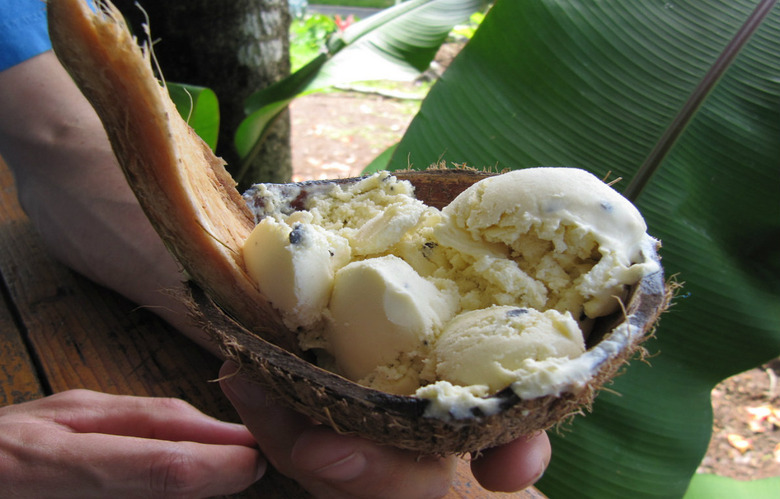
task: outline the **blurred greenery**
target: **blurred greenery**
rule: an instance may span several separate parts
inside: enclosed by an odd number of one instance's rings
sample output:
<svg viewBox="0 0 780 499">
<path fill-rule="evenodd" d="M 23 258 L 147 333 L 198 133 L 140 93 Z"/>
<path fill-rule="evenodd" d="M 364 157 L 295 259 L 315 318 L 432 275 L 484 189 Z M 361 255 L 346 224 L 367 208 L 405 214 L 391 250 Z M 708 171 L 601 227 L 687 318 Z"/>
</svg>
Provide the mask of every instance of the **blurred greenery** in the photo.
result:
<svg viewBox="0 0 780 499">
<path fill-rule="evenodd" d="M 309 5 L 317 5 L 315 4 L 324 5 L 347 6 L 359 7 L 378 8 L 387 8 L 392 6 L 396 3 L 395 0 L 310 0 Z"/>
<path fill-rule="evenodd" d="M 449 37 L 456 41 L 466 41 L 471 39 L 474 35 L 479 26 L 484 19 L 485 15 L 483 12 L 479 11 L 472 14 L 467 22 L 455 26 Z"/>
<path fill-rule="evenodd" d="M 702 474 L 694 477 L 684 499 L 776 499 L 780 494 L 780 477 L 749 481 L 741 481 L 716 475 Z"/>
<path fill-rule="evenodd" d="M 321 14 L 312 13 L 306 15 L 302 18 L 293 20 L 290 27 L 290 50 L 291 72 L 296 72 L 319 55 L 325 49 L 328 38 L 337 30 L 337 26 L 332 16 Z"/>
</svg>

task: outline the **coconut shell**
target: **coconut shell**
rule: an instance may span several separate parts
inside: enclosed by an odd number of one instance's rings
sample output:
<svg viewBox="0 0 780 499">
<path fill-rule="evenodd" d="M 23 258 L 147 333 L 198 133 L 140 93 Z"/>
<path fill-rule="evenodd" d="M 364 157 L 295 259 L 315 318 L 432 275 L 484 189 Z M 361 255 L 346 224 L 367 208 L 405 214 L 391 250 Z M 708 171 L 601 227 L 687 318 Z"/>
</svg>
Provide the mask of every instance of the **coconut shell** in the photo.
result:
<svg viewBox="0 0 780 499">
<path fill-rule="evenodd" d="M 472 418 L 443 420 L 424 416 L 428 401 L 410 396 L 398 396 L 366 388 L 320 368 L 301 357 L 295 334 L 285 328 L 280 316 L 247 275 L 240 251 L 255 222 L 224 165 L 179 116 L 165 89 L 152 72 L 150 51 L 140 47 L 113 6 L 106 4 L 103 12 L 93 13 L 82 0 L 48 0 L 50 34 L 56 54 L 100 116 L 120 164 L 149 219 L 190 278 L 189 293 L 182 298 L 192 311 L 193 319 L 218 342 L 227 356 L 241 365 L 241 373 L 262 384 L 283 403 L 340 432 L 355 434 L 380 442 L 424 453 L 444 454 L 473 452 L 548 428 L 589 406 L 599 388 L 614 376 L 652 330 L 654 323 L 669 301 L 662 271 L 646 276 L 628 291 L 623 310 L 613 316 L 598 319 L 590 336 L 587 355 L 592 357 L 592 380 L 575 393 L 561 393 L 522 401 L 508 388 L 493 396 L 499 398 L 502 410 L 494 415 L 474 414 Z M 441 209 L 463 190 L 487 174 L 475 171 L 439 169 L 425 172 L 406 172 L 396 175 L 415 184 L 417 198 Z M 655 251 L 646 258 L 659 259 Z"/>
<path fill-rule="evenodd" d="M 140 47 L 130 33 L 119 11 L 108 2 L 101 2 L 105 11 L 93 13 L 83 0 L 58 0 L 48 2 L 49 31 L 54 51 L 101 119 L 118 160 L 144 211 L 168 247 L 192 279 L 197 282 L 243 324 L 272 341 L 294 351 L 298 345 L 282 325 L 281 319 L 245 272 L 240 249 L 254 226 L 253 219 L 224 164 L 181 118 L 163 85 L 153 74 L 150 49 Z"/>
</svg>

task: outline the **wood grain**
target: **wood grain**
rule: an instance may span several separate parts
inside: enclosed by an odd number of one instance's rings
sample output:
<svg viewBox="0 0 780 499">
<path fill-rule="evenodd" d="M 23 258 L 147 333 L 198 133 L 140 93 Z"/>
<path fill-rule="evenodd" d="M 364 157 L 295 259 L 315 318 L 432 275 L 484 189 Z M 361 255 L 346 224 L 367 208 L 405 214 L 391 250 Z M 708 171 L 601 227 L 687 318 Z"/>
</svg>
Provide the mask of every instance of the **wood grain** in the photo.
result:
<svg viewBox="0 0 780 499">
<path fill-rule="evenodd" d="M 38 398 L 43 395 L 43 389 L 35 371 L 34 363 L 30 357 L 23 340 L 23 333 L 16 324 L 5 293 L 3 293 L 3 298 L 0 302 L 0 358 L 2 362 L 0 366 L 0 406 L 18 403 Z"/>
</svg>

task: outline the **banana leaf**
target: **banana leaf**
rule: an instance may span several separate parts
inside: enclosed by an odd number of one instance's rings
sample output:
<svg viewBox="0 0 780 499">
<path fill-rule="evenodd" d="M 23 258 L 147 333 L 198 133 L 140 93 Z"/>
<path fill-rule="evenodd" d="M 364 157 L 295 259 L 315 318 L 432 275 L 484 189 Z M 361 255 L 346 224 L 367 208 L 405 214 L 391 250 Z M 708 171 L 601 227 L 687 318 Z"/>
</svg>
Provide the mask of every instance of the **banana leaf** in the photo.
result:
<svg viewBox="0 0 780 499">
<path fill-rule="evenodd" d="M 411 81 L 427 69 L 440 46 L 455 25 L 466 21 L 476 11 L 486 4 L 486 0 L 409 0 L 360 21 L 337 33 L 328 40 L 326 51 L 289 77 L 249 96 L 245 103 L 246 117 L 235 132 L 234 144 L 242 160 L 236 176 L 240 179 L 245 169 L 257 153 L 269 126 L 295 97 L 341 84 L 359 81 L 382 80 Z"/>
<path fill-rule="evenodd" d="M 554 459 L 538 487 L 551 498 L 682 497 L 707 448 L 712 426 L 710 391 L 720 380 L 780 356 L 780 33 L 780 9 L 774 7 L 714 87 L 645 185 L 632 195 L 647 220 L 650 233 L 664 242 L 661 254 L 667 274 L 685 285 L 646 346 L 651 355 L 646 362 L 635 362 L 597 400 L 587 417 L 579 417 L 552 434 Z M 602 0 L 497 0 L 473 38 L 431 90 L 401 142 L 386 154 L 388 169 L 423 168 L 438 162 L 509 170 L 543 165 L 580 167 L 601 176 L 622 177 L 615 188 L 624 190 L 700 83 L 759 2 L 744 0 Z"/>
<path fill-rule="evenodd" d="M 179 113 L 207 144 L 212 150 L 216 150 L 220 117 L 218 99 L 213 90 L 205 87 L 179 83 L 167 82 L 166 88 Z"/>
</svg>

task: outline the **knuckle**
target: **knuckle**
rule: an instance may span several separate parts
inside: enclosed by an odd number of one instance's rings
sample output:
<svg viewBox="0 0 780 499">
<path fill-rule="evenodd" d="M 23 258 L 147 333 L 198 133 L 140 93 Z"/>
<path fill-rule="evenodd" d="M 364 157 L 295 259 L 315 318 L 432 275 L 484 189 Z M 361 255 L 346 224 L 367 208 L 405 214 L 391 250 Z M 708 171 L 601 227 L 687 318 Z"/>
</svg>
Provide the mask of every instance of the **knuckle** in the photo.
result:
<svg viewBox="0 0 780 499">
<path fill-rule="evenodd" d="M 195 458 L 187 452 L 181 449 L 175 449 L 158 456 L 150 465 L 149 488 L 153 497 L 175 498 L 180 497 L 195 497 L 197 492 L 201 488 L 203 475 Z"/>
<path fill-rule="evenodd" d="M 39 399 L 44 403 L 48 404 L 69 405 L 77 405 L 90 403 L 100 395 L 92 391 L 85 389 L 77 388 L 79 389 L 71 389 L 56 393 L 42 399 Z"/>
<path fill-rule="evenodd" d="M 157 409 L 164 410 L 181 414 L 199 412 L 196 408 L 189 403 L 179 398 L 164 397 L 150 399 L 151 402 L 156 405 Z"/>
<path fill-rule="evenodd" d="M 430 457 L 424 457 L 417 460 L 415 470 L 411 471 L 407 471 L 409 479 L 409 490 L 413 491 L 419 497 L 429 499 L 440 498 L 446 496 L 452 487 L 455 471 L 455 466 L 456 462 L 452 459 L 445 459 Z"/>
</svg>

